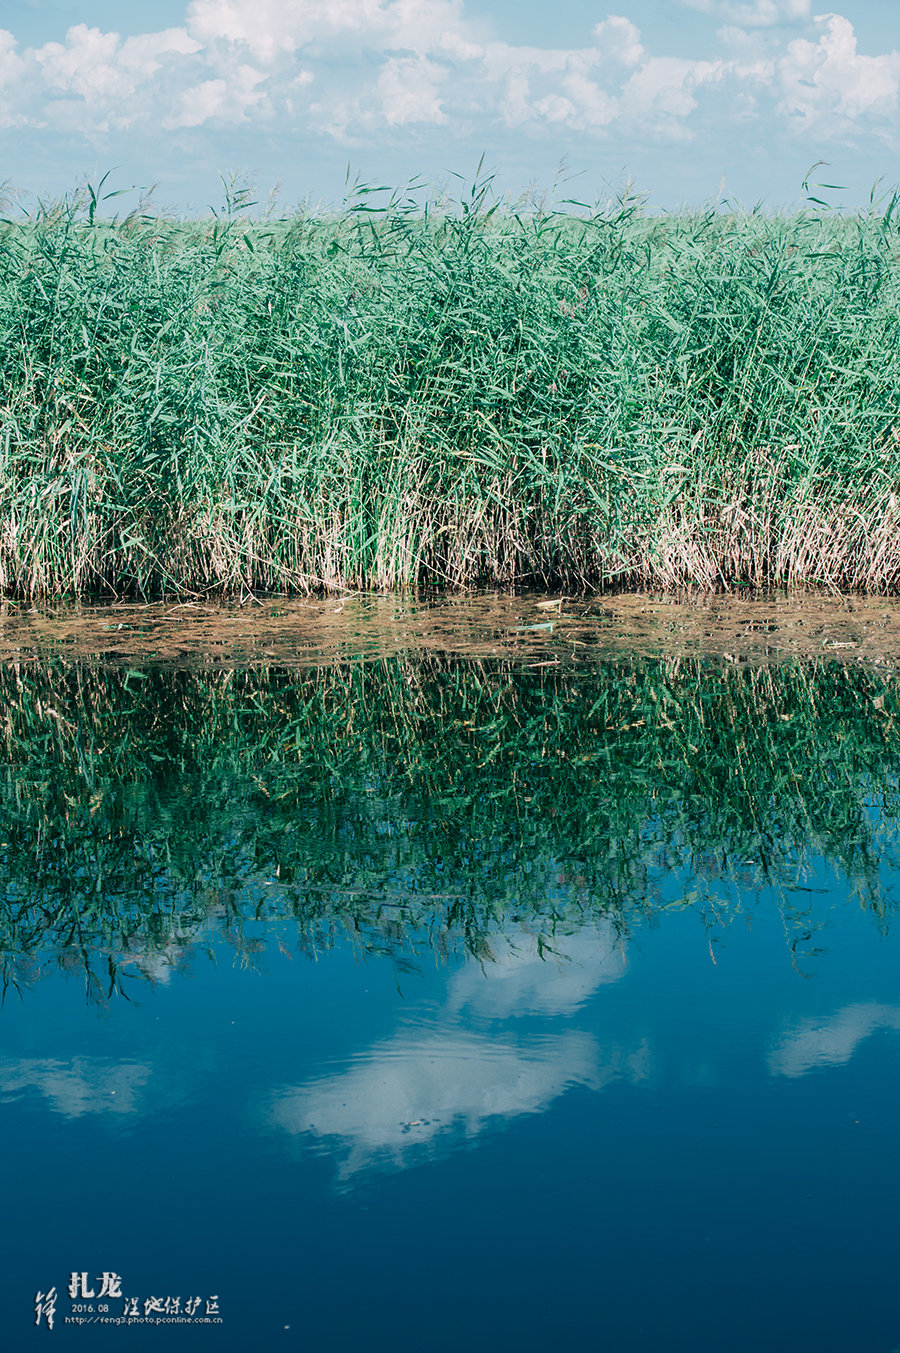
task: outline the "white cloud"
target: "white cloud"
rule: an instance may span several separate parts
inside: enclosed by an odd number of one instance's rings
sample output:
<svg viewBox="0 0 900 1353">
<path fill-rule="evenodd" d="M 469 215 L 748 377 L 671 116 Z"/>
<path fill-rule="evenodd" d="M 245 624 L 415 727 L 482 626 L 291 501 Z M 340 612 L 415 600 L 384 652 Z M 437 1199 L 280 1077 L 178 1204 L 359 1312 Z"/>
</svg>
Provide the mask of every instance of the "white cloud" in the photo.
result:
<svg viewBox="0 0 900 1353">
<path fill-rule="evenodd" d="M 868 132 L 896 138 L 900 53 L 860 54 L 851 22 L 834 13 L 811 20 L 809 0 L 685 0 L 729 25 L 710 39 L 719 46 L 705 59 L 689 59 L 649 49 L 631 20 L 613 13 L 595 24 L 581 47 L 557 48 L 503 42 L 467 14 L 462 0 L 192 0 L 181 26 L 127 38 L 79 23 L 60 41 L 20 50 L 12 34 L 0 29 L 0 125 L 64 131 L 95 142 L 122 130 L 151 136 L 239 125 L 296 136 L 325 136 L 348 145 L 374 144 L 386 136 L 398 144 L 418 129 L 448 127 L 459 141 L 484 142 L 503 126 L 525 138 L 579 131 L 612 144 L 624 137 L 653 141 L 687 140 L 716 122 L 780 121 L 794 132 L 845 137 Z M 794 39 L 783 24 L 809 23 L 809 35 Z"/>
<path fill-rule="evenodd" d="M 811 0 L 733 0 L 681 0 L 689 7 L 733 23 L 753 27 L 764 27 L 795 23 L 809 18 L 811 10 Z"/>
<path fill-rule="evenodd" d="M 262 110 L 266 103 L 265 95 L 256 88 L 265 78 L 262 72 L 246 64 L 237 64 L 228 73 L 228 77 L 205 80 L 181 93 L 177 110 L 163 123 L 167 128 L 195 127 L 215 119 L 221 119 L 232 123 L 245 121 L 253 110 Z"/>
<path fill-rule="evenodd" d="M 257 0 L 252 6 L 240 0 L 194 0 L 187 8 L 186 22 L 189 32 L 204 48 L 219 42 L 243 46 L 264 62 L 270 64 L 280 55 L 293 53 L 304 38 L 314 35 L 312 29 L 305 36 L 298 21 L 298 6 L 279 3 L 275 0 Z"/>
<path fill-rule="evenodd" d="M 152 109 L 152 102 L 147 96 L 162 69 L 176 59 L 190 58 L 201 51 L 201 45 L 181 27 L 121 39 L 120 35 L 79 24 L 69 29 L 64 42 L 50 42 L 26 55 L 25 62 L 39 75 L 43 94 L 52 100 L 42 110 L 48 122 L 65 125 L 72 119 L 86 129 L 107 130 L 112 126 L 126 128 L 143 120 Z"/>
<path fill-rule="evenodd" d="M 641 43 L 639 29 L 625 17 L 610 15 L 607 19 L 595 25 L 593 35 L 597 46 L 601 53 L 614 57 L 626 66 L 636 65 L 644 55 L 644 49 Z"/>
<path fill-rule="evenodd" d="M 619 99 L 604 90 L 598 82 L 576 68 L 567 72 L 561 82 L 567 97 L 565 101 L 574 111 L 567 119 L 571 126 L 578 128 L 604 128 L 614 121 L 619 114 L 621 105 Z M 559 96 L 549 96 L 553 100 Z"/>
<path fill-rule="evenodd" d="M 179 108 L 165 124 L 170 127 L 192 127 L 200 125 L 218 115 L 225 105 L 228 97 L 228 87 L 224 79 L 211 79 L 202 82 L 184 91 L 181 96 Z"/>
<path fill-rule="evenodd" d="M 438 88 L 449 73 L 425 57 L 389 58 L 379 75 L 377 85 L 384 121 L 391 127 L 412 123 L 445 123 L 447 119 L 442 106 Z"/>
<path fill-rule="evenodd" d="M 117 32 L 105 33 L 80 23 L 69 30 L 64 43 L 50 42 L 38 49 L 35 56 L 48 88 L 74 93 L 89 99 L 128 99 L 140 85 L 152 79 L 159 71 L 163 58 L 171 54 L 190 55 L 200 52 L 200 46 L 182 27 L 128 38 L 123 42 Z"/>
<path fill-rule="evenodd" d="M 227 43 L 247 47 L 258 60 L 271 64 L 284 54 L 292 54 L 313 43 L 324 43 L 347 34 L 366 39 L 370 47 L 382 50 L 403 50 L 425 54 L 438 49 L 449 38 L 461 33 L 465 23 L 461 0 L 332 0 L 194 0 L 188 7 L 186 22 L 188 31 L 203 44 Z"/>
<path fill-rule="evenodd" d="M 800 38 L 790 43 L 785 54 L 777 63 L 777 77 L 783 94 L 777 110 L 804 130 L 814 130 L 820 133 L 846 131 L 867 117 L 889 118 L 896 112 L 900 87 L 900 54 L 896 51 L 876 56 L 859 55 L 854 27 L 847 19 L 835 14 L 817 16 L 817 23 L 825 28 L 816 42 Z"/>
<path fill-rule="evenodd" d="M 668 135 L 683 136 L 688 134 L 686 123 L 689 116 L 698 106 L 695 94 L 703 85 L 716 83 L 724 79 L 729 72 L 722 62 L 702 62 L 669 57 L 665 58 L 651 58 L 642 64 L 630 77 L 623 92 L 623 109 L 635 121 L 649 124 L 657 131 Z"/>
<path fill-rule="evenodd" d="M 556 94 L 552 94 L 538 100 L 534 106 L 537 113 L 549 123 L 568 123 L 574 126 L 579 118 L 579 112 L 577 106 L 569 99 Z"/>
<path fill-rule="evenodd" d="M 22 115 L 16 112 L 17 95 L 21 94 L 22 88 L 26 73 L 26 63 L 16 49 L 18 44 L 10 31 L 0 29 L 0 128 L 15 125 L 22 119 Z"/>
</svg>

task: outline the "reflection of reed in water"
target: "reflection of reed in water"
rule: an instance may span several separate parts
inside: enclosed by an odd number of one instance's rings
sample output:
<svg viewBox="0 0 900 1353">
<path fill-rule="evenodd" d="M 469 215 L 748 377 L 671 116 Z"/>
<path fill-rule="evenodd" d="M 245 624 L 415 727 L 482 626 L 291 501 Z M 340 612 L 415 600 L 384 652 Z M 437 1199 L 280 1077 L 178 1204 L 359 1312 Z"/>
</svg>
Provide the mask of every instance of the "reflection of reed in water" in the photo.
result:
<svg viewBox="0 0 900 1353">
<path fill-rule="evenodd" d="M 3 745 L 0 940 L 8 980 L 27 985 L 47 957 L 89 966 L 98 995 L 116 988 L 124 960 L 143 963 L 145 975 L 197 948 L 211 923 L 251 962 L 258 944 L 246 922 L 281 917 L 309 950 L 350 932 L 366 948 L 413 962 L 417 946 L 490 955 L 498 933 L 525 922 L 550 952 L 556 936 L 603 917 L 620 932 L 659 909 L 674 872 L 684 875 L 685 899 L 724 923 L 762 886 L 790 889 L 817 856 L 844 876 L 850 896 L 887 923 L 879 870 L 895 856 L 893 828 L 898 806 L 898 698 L 890 678 L 829 663 L 749 669 L 683 659 L 604 662 L 596 668 L 517 670 L 511 663 L 399 658 L 302 672 L 117 670 L 80 662 L 0 670 Z M 784 902 L 792 943 L 817 927 L 806 893 Z"/>
</svg>

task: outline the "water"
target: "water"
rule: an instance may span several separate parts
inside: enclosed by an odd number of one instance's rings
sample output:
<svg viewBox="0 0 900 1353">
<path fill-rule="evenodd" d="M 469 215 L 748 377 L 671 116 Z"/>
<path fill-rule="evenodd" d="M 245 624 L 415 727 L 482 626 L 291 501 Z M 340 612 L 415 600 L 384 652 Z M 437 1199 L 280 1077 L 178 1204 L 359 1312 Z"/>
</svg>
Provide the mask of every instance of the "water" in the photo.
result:
<svg viewBox="0 0 900 1353">
<path fill-rule="evenodd" d="M 481 1349 L 892 1350 L 900 1343 L 897 1126 L 900 1031 L 896 928 L 900 699 L 890 676 L 825 662 L 751 668 L 698 659 L 619 659 L 577 669 L 397 656 L 373 663 L 298 671 L 125 670 L 79 660 L 0 669 L 5 769 L 0 784 L 4 1001 L 0 1016 L 0 1112 L 4 1128 L 3 1348 L 31 1348 L 37 1339 L 94 1348 L 172 1339 L 224 1349 Z M 143 1311 L 151 1300 L 222 1320 L 216 1327 L 78 1326 L 64 1320 Z M 57 1288 L 54 1330 L 35 1329 L 35 1293 Z M 92 1297 L 68 1294 L 71 1273 L 85 1273 Z M 98 1297 L 104 1272 L 117 1293 Z"/>
</svg>

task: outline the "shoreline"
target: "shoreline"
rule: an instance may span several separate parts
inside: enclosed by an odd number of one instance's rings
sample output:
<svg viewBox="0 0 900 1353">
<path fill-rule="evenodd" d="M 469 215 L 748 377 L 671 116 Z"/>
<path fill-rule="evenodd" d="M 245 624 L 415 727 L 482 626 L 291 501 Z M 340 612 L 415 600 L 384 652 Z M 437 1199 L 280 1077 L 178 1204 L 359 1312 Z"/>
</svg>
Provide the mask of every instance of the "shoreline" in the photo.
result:
<svg viewBox="0 0 900 1353">
<path fill-rule="evenodd" d="M 84 658 L 113 666 L 141 663 L 190 667 L 286 666 L 304 668 L 351 662 L 370 662 L 399 655 L 506 661 L 533 667 L 583 664 L 619 657 L 656 656 L 717 659 L 726 663 L 764 665 L 793 660 L 826 659 L 900 675 L 900 598 L 798 594 L 746 597 L 729 594 L 667 595 L 640 592 L 577 598 L 538 592 L 483 592 L 449 597 L 367 594 L 314 600 L 279 597 L 248 597 L 242 605 L 182 602 L 79 604 L 33 607 L 0 603 L 0 665 Z"/>
</svg>

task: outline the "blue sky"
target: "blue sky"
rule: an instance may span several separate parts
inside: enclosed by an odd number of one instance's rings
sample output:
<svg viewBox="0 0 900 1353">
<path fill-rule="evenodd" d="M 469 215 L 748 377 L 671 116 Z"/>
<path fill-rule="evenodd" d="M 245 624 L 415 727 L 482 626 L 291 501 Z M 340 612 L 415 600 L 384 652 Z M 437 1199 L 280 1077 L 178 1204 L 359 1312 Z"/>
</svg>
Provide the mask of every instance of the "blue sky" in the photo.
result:
<svg viewBox="0 0 900 1353">
<path fill-rule="evenodd" d="M 217 172 L 250 171 L 263 198 L 278 180 L 283 201 L 340 202 L 347 164 L 365 180 L 399 184 L 416 175 L 441 183 L 454 171 L 470 175 L 482 153 L 506 192 L 551 185 L 561 161 L 573 175 L 561 195 L 590 199 L 629 180 L 658 207 L 701 202 L 724 193 L 750 206 L 760 198 L 773 207 L 798 201 L 804 172 L 817 159 L 830 164 L 815 177 L 846 185 L 847 192 L 825 194 L 845 206 L 867 201 L 874 181 L 900 182 L 900 8 L 886 0 L 851 0 L 836 11 L 823 11 L 811 0 L 548 0 L 172 0 L 0 0 L 0 178 L 17 190 L 55 196 L 112 169 L 111 185 L 158 184 L 156 200 L 169 207 L 199 210 L 221 199 Z"/>
</svg>

